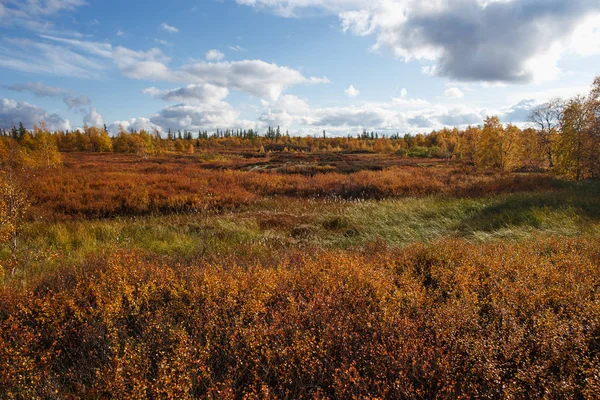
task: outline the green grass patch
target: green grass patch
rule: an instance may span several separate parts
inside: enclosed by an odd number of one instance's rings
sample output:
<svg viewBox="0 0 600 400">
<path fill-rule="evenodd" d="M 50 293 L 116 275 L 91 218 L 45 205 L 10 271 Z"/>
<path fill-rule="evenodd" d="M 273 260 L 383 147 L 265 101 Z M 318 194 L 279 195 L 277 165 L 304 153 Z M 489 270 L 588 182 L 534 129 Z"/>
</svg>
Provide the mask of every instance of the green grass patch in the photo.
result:
<svg viewBox="0 0 600 400">
<path fill-rule="evenodd" d="M 40 221 L 26 225 L 20 237 L 20 260 L 30 273 L 36 274 L 66 264 L 78 264 L 91 255 L 109 253 L 121 249 L 138 249 L 163 256 L 187 258 L 194 257 L 217 258 L 230 254 L 273 254 L 282 249 L 293 247 L 309 247 L 338 248 L 359 247 L 377 241 L 383 241 L 392 246 L 404 246 L 414 242 L 427 242 L 446 237 L 459 237 L 478 242 L 500 239 L 519 240 L 539 236 L 579 236 L 598 237 L 600 233 L 600 184 L 571 184 L 552 191 L 510 194 L 491 198 L 467 199 L 438 197 L 412 198 L 378 201 L 307 200 L 273 198 L 238 211 L 211 215 L 193 214 L 51 223 Z M 0 251 L 0 259 L 8 259 L 9 251 L 3 247 Z"/>
</svg>

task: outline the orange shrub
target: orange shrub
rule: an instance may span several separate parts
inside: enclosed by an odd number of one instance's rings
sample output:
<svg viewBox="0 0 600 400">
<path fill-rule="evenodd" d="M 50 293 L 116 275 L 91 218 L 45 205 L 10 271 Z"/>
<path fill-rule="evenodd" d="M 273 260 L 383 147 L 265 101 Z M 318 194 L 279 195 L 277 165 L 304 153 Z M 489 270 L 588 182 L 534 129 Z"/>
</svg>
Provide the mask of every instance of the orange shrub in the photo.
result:
<svg viewBox="0 0 600 400">
<path fill-rule="evenodd" d="M 144 398 L 246 397 L 283 398 L 425 398 L 522 397 L 575 398 L 594 397 L 600 388 L 600 310 L 597 287 L 600 270 L 600 243 L 581 239 L 563 239 L 535 242 L 474 245 L 458 240 L 413 245 L 403 250 L 387 250 L 376 244 L 359 253 L 291 251 L 275 255 L 273 264 L 234 256 L 213 264 L 186 265 L 167 263 L 135 253 L 118 253 L 106 260 L 91 260 L 79 270 L 65 271 L 22 290 L 3 287 L 0 291 L 0 382 L 5 398 Z"/>
<path fill-rule="evenodd" d="M 459 164 L 423 166 L 394 166 L 378 171 L 366 170 L 345 174 L 335 172 L 317 174 L 313 176 L 274 172 L 257 172 L 235 169 L 211 169 L 191 156 L 166 156 L 149 160 L 143 160 L 133 155 L 113 154 L 67 154 L 64 168 L 41 174 L 33 179 L 31 189 L 34 201 L 33 215 L 61 218 L 70 217 L 103 217 L 157 213 L 193 212 L 212 209 L 228 209 L 250 204 L 264 197 L 281 196 L 312 198 L 376 199 L 441 194 L 456 196 L 489 196 L 507 192 L 552 188 L 552 178 L 542 174 L 521 175 L 494 171 L 483 171 Z"/>
</svg>

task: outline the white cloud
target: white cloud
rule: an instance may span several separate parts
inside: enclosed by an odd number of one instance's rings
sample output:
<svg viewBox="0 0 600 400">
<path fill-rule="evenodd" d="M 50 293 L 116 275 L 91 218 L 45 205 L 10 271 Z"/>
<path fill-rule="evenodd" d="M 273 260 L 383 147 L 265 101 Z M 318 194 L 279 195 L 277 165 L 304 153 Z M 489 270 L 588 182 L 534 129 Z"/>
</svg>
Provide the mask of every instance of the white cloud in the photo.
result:
<svg viewBox="0 0 600 400">
<path fill-rule="evenodd" d="M 142 130 L 149 132 L 152 132 L 156 130 L 161 131 L 161 127 L 153 123 L 147 118 L 140 117 L 142 118 L 132 118 L 128 120 L 120 120 L 116 121 L 108 127 L 108 131 L 113 134 L 115 134 L 119 132 L 121 128 L 126 131 L 133 130 L 138 132 Z"/>
<path fill-rule="evenodd" d="M 62 97 L 65 104 L 68 106 L 69 110 L 78 109 L 83 113 L 87 113 L 88 111 L 80 108 L 91 104 L 91 101 L 88 96 L 83 95 L 79 96 L 73 96 L 71 91 L 67 89 L 59 87 L 48 86 L 40 82 L 31 82 L 29 83 L 8 85 L 3 87 L 5 87 L 10 90 L 22 92 L 27 91 L 31 92 L 37 97 Z"/>
<path fill-rule="evenodd" d="M 153 62 L 160 63 L 168 62 L 169 58 L 164 55 L 160 49 L 152 48 L 147 51 L 136 51 L 123 47 L 100 42 L 92 42 L 46 35 L 40 35 L 43 40 L 38 42 L 31 40 L 5 37 L 0 40 L 0 67 L 4 67 L 27 72 L 81 78 L 101 78 L 105 72 L 111 67 L 111 62 L 115 64 L 122 70 L 137 63 Z"/>
<path fill-rule="evenodd" d="M 600 13 L 595 15 L 591 15 L 581 22 L 576 28 L 571 40 L 566 47 L 573 53 L 587 56 L 600 54 Z"/>
<path fill-rule="evenodd" d="M 179 69 L 173 70 L 163 63 L 156 61 L 140 61 L 124 67 L 121 71 L 127 76 L 133 78 L 160 81 L 181 82 L 197 84 L 209 84 L 241 91 L 263 98 L 275 99 L 279 97 L 283 91 L 289 87 L 300 84 L 314 84 L 330 82 L 325 78 L 308 78 L 302 75 L 299 71 L 258 60 L 246 60 L 233 62 L 218 62 L 212 63 L 200 62 L 184 65 Z"/>
<path fill-rule="evenodd" d="M 509 82 L 514 83 L 538 82 L 556 78 L 559 71 L 557 62 L 567 52 L 585 55 L 600 53 L 600 3 L 596 0 L 355 0 L 236 0 L 239 4 L 267 9 L 285 17 L 300 16 L 319 10 L 324 13 L 338 16 L 343 31 L 362 36 L 375 35 L 374 51 L 388 50 L 395 56 L 405 61 L 418 60 L 431 61 L 430 65 L 422 68 L 424 73 L 449 77 L 461 81 Z"/>
<path fill-rule="evenodd" d="M 353 85 L 351 85 L 344 91 L 348 97 L 353 98 L 357 97 L 360 93 L 360 91 L 356 89 Z"/>
<path fill-rule="evenodd" d="M 155 81 L 178 82 L 189 84 L 210 84 L 240 91 L 259 97 L 273 100 L 280 96 L 283 91 L 292 86 L 300 84 L 317 84 L 329 82 L 328 78 L 306 77 L 294 69 L 258 60 L 248 60 L 229 62 L 192 62 L 175 69 L 169 67 L 170 58 L 164 55 L 160 49 L 152 48 L 147 51 L 137 51 L 103 42 L 92 42 L 46 35 L 41 38 L 49 42 L 35 42 L 28 39 L 0 38 L 0 67 L 5 67 L 21 71 L 84 78 L 100 78 L 113 62 L 127 78 Z"/>
<path fill-rule="evenodd" d="M 220 127 L 235 127 L 240 114 L 227 103 L 222 102 L 215 104 L 204 104 L 196 105 L 180 104 L 167 107 L 160 111 L 155 115 L 151 117 L 151 122 L 166 129 L 182 129 L 195 130 L 212 129 Z"/>
<path fill-rule="evenodd" d="M 71 11 L 86 4 L 85 0 L 16 0 L 6 0 L 2 2 L 10 7 L 3 7 L 4 15 L 7 16 L 20 16 L 25 15 L 29 16 L 40 15 L 54 15 L 64 10 Z"/>
<path fill-rule="evenodd" d="M 366 10 L 362 10 L 358 11 L 349 11 L 338 14 L 342 24 L 342 30 L 345 32 L 349 31 L 356 35 L 361 36 L 367 36 L 373 32 L 373 26 L 371 23 L 371 17 L 370 13 Z"/>
<path fill-rule="evenodd" d="M 345 135 L 351 133 L 358 133 L 364 129 L 394 132 L 399 131 L 406 132 L 412 129 L 407 121 L 407 116 L 416 105 L 429 104 L 423 100 L 413 99 L 395 99 L 386 103 L 369 103 L 344 107 L 312 107 L 305 101 L 295 96 L 285 95 L 275 102 L 263 104 L 264 110 L 259 118 L 263 124 L 273 126 L 278 125 L 309 134 L 325 129 L 335 135 Z"/>
<path fill-rule="evenodd" d="M 215 49 L 210 49 L 205 55 L 206 60 L 211 61 L 220 61 L 224 59 L 225 55 L 221 52 Z"/>
<path fill-rule="evenodd" d="M 445 90 L 444 94 L 446 97 L 453 98 L 463 98 L 464 96 L 464 94 L 459 88 L 453 87 Z"/>
<path fill-rule="evenodd" d="M 102 127 L 104 125 L 104 121 L 103 116 L 99 113 L 98 113 L 96 108 L 90 108 L 87 114 L 84 116 L 83 121 L 86 124 L 90 126 Z"/>
<path fill-rule="evenodd" d="M 62 130 L 71 129 L 69 121 L 64 119 L 57 114 L 50 114 L 46 111 L 34 105 L 25 102 L 21 102 L 4 98 L 0 102 L 0 127 L 7 129 L 17 125 L 21 122 L 28 129 L 32 129 L 34 125 L 44 121 L 49 130 Z"/>
<path fill-rule="evenodd" d="M 58 87 L 48 86 L 40 81 L 37 82 L 33 82 L 21 84 L 5 85 L 4 87 L 10 90 L 21 92 L 29 91 L 38 97 L 56 97 L 66 95 L 72 92 L 64 88 Z"/>
<path fill-rule="evenodd" d="M 82 6 L 86 5 L 85 0 L 2 0 L 0 3 L 0 16 L 3 26 L 14 26 L 38 32 L 53 33 L 57 33 L 54 26 L 52 19 L 63 13 L 73 11 Z M 80 36 L 80 34 L 62 30 L 60 34 L 68 34 L 74 36 Z"/>
<path fill-rule="evenodd" d="M 260 115 L 259 120 L 263 126 L 280 126 L 286 129 L 305 134 L 314 134 L 326 129 L 330 134 L 342 136 L 359 133 L 364 129 L 378 131 L 382 133 L 413 133 L 457 126 L 463 128 L 469 125 L 480 125 L 487 115 L 499 115 L 504 122 L 522 123 L 526 121 L 529 110 L 537 103 L 531 100 L 522 101 L 515 105 L 499 110 L 482 109 L 459 104 L 450 108 L 440 104 L 434 104 L 421 99 L 411 99 L 406 96 L 394 98 L 387 102 L 371 103 L 341 107 L 312 107 L 304 100 L 292 95 L 284 95 L 274 102 L 262 101 L 263 110 Z"/>
<path fill-rule="evenodd" d="M 84 55 L 68 47 L 44 42 L 38 42 L 28 39 L 1 37 L 0 42 L 0 67 L 31 73 L 82 78 L 99 78 L 107 67 L 103 59 L 96 56 Z"/>
<path fill-rule="evenodd" d="M 179 32 L 179 29 L 175 27 L 163 22 L 160 26 L 163 31 L 170 33 L 175 33 Z"/>
<path fill-rule="evenodd" d="M 69 108 L 70 109 L 82 107 L 91 104 L 91 101 L 88 96 L 82 95 L 77 97 L 69 96 L 65 97 L 63 100 L 65 103 Z"/>
<path fill-rule="evenodd" d="M 165 46 L 170 46 L 173 44 L 169 42 L 168 41 L 156 38 L 154 39 L 155 43 Z"/>
<path fill-rule="evenodd" d="M 523 123 L 528 121 L 530 112 L 536 107 L 539 103 L 532 99 L 526 99 L 528 100 L 523 100 L 517 104 L 510 107 L 502 111 L 501 116 L 503 122 L 508 123 Z"/>
<path fill-rule="evenodd" d="M 234 45 L 236 46 L 228 46 L 229 49 L 236 52 L 241 52 L 245 51 L 245 49 L 238 45 Z"/>
<path fill-rule="evenodd" d="M 467 107 L 457 107 L 452 109 L 451 109 L 442 114 L 432 116 L 436 119 L 444 126 L 450 127 L 481 124 L 486 115 L 486 112 L 481 110 L 473 110 Z"/>
<path fill-rule="evenodd" d="M 229 90 L 225 87 L 221 87 L 209 84 L 192 84 L 187 86 L 171 90 L 162 91 L 154 87 L 147 88 L 143 92 L 154 97 L 160 98 L 166 101 L 175 102 L 198 103 L 204 104 L 211 103 L 216 103 L 226 98 L 229 94 Z"/>
</svg>

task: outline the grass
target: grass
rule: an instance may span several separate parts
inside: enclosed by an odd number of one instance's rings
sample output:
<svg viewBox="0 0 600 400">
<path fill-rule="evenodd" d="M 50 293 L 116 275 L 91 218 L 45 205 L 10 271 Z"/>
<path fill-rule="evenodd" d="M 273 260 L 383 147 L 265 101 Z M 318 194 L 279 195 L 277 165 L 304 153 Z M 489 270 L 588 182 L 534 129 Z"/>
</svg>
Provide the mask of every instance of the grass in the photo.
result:
<svg viewBox="0 0 600 400">
<path fill-rule="evenodd" d="M 450 237 L 466 239 L 473 242 L 485 242 L 497 239 L 519 240 L 540 237 L 578 236 L 593 237 L 600 235 L 600 184 L 587 183 L 583 184 L 570 184 L 552 191 L 507 194 L 491 198 L 451 198 L 438 196 L 375 201 L 313 200 L 270 198 L 236 211 L 221 213 L 198 213 L 162 216 L 132 217 L 82 221 L 67 221 L 51 223 L 40 221 L 28 224 L 21 235 L 27 252 L 28 274 L 36 275 L 60 265 L 77 265 L 93 254 L 109 254 L 121 249 L 140 249 L 157 255 L 187 259 L 203 257 L 219 257 L 225 254 L 248 254 L 275 253 L 280 249 L 299 247 L 315 247 L 329 249 L 344 249 L 363 246 L 375 242 L 385 242 L 388 246 L 402 247 L 415 242 L 428 242 Z M 5 258 L 8 252 L 4 248 L 2 253 Z"/>
</svg>

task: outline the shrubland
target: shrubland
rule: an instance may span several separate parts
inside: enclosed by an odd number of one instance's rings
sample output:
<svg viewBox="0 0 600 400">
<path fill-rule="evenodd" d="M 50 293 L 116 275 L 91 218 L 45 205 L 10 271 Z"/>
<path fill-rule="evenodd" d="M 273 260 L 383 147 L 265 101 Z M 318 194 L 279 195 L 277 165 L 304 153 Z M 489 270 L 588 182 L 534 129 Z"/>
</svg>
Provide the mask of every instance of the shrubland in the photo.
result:
<svg viewBox="0 0 600 400">
<path fill-rule="evenodd" d="M 221 131 L 214 135 L 169 132 L 167 139 L 147 132 L 121 132 L 115 137 L 93 126 L 77 132 L 48 132 L 43 124 L 30 131 L 20 126 L 0 138 L 0 398 L 526 398 L 595 398 L 600 390 L 600 198 L 598 146 L 598 80 L 589 96 L 549 103 L 531 112 L 536 129 L 520 129 L 490 116 L 481 127 L 438 131 L 428 135 L 383 137 L 365 132 L 357 138 L 296 138 L 270 128 L 263 137 L 252 131 Z"/>
<path fill-rule="evenodd" d="M 597 289 L 600 248 L 595 240 L 571 239 L 478 244 L 448 239 L 428 244 L 414 244 L 402 249 L 393 249 L 374 243 L 359 251 L 292 250 L 262 258 L 227 256 L 211 262 L 177 262 L 136 252 L 119 252 L 109 256 L 89 259 L 79 267 L 50 274 L 21 289 L 5 287 L 0 294 L 2 299 L 0 360 L 5 367 L 0 374 L 4 398 L 73 397 L 180 398 L 207 397 L 226 398 L 314 398 L 559 397 L 592 398 L 599 388 L 600 312 Z"/>
</svg>

